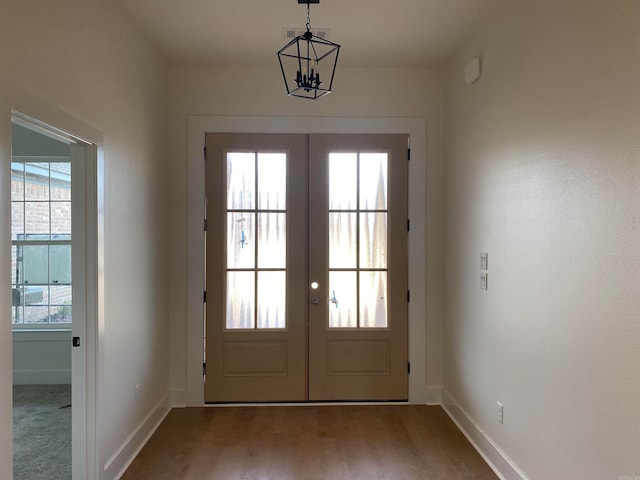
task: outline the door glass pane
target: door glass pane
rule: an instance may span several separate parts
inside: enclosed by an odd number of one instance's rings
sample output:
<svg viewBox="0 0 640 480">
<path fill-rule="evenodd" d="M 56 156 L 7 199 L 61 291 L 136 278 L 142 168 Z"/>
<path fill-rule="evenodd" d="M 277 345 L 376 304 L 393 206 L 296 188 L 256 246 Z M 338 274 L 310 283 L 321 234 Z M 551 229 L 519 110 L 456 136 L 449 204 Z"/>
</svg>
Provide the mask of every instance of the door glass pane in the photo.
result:
<svg viewBox="0 0 640 480">
<path fill-rule="evenodd" d="M 286 213 L 258 213 L 258 230 L 259 234 L 258 243 L 258 268 L 286 268 Z"/>
<path fill-rule="evenodd" d="M 286 154 L 282 153 L 258 153 L 258 208 L 264 210 L 286 210 Z"/>
<path fill-rule="evenodd" d="M 378 268 L 383 269 L 387 267 L 387 213 L 370 212 L 360 213 L 360 268 Z"/>
<path fill-rule="evenodd" d="M 53 245 L 49 247 L 50 249 L 50 260 L 49 264 L 50 268 L 50 283 L 55 285 L 60 284 L 67 285 L 71 285 L 71 245 Z"/>
<path fill-rule="evenodd" d="M 286 282 L 286 273 L 283 271 L 258 272 L 258 309 L 257 328 L 286 328 L 285 316 L 286 306 L 285 302 Z"/>
<path fill-rule="evenodd" d="M 357 213 L 329 213 L 329 214 L 329 268 L 355 268 L 357 264 L 357 229 L 356 225 Z"/>
<path fill-rule="evenodd" d="M 242 268 L 255 268 L 255 214 L 242 212 L 229 212 L 227 215 L 227 268 L 231 269 Z"/>
<path fill-rule="evenodd" d="M 357 153 L 329 153 L 329 210 L 353 210 L 357 208 Z"/>
<path fill-rule="evenodd" d="M 227 154 L 227 209 L 253 209 L 255 206 L 255 184 L 256 180 L 255 173 L 255 153 L 231 152 Z"/>
<path fill-rule="evenodd" d="M 49 275 L 49 247 L 46 245 L 26 245 L 19 248 L 18 254 L 20 255 L 20 249 L 22 249 L 22 256 L 23 278 L 25 284 L 49 284 Z"/>
<path fill-rule="evenodd" d="M 365 328 L 386 328 L 387 326 L 387 272 L 360 272 L 360 327 Z"/>
<path fill-rule="evenodd" d="M 355 328 L 358 326 L 357 321 L 357 285 L 356 272 L 339 272 L 333 271 L 329 273 L 329 290 L 330 294 L 329 301 L 329 328 Z"/>
<path fill-rule="evenodd" d="M 49 163 L 45 162 L 40 162 L 36 163 L 25 163 L 25 200 L 49 201 Z"/>
<path fill-rule="evenodd" d="M 48 239 L 50 231 L 49 210 L 49 202 L 25 202 L 25 230 L 26 235 L 43 235 L 44 237 L 39 239 Z"/>
<path fill-rule="evenodd" d="M 385 210 L 387 207 L 387 153 L 360 153 L 360 210 Z"/>
<path fill-rule="evenodd" d="M 227 273 L 227 287 L 226 324 L 226 328 L 231 329 L 252 329 L 255 325 L 254 317 L 255 305 L 254 301 L 255 295 L 255 276 L 254 272 L 235 272 L 231 271 Z"/>
</svg>

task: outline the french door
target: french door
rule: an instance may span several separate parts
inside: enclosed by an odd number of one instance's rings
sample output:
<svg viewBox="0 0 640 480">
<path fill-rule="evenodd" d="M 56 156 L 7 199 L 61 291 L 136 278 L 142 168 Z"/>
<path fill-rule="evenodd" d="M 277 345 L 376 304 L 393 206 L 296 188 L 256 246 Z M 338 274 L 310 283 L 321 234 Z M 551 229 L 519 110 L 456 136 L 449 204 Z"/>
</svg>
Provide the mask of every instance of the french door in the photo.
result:
<svg viewBox="0 0 640 480">
<path fill-rule="evenodd" d="M 277 135 L 207 134 L 206 194 L 207 200 L 206 280 L 206 363 L 205 402 L 228 402 L 360 400 L 403 400 L 408 398 L 407 343 L 407 135 Z"/>
</svg>

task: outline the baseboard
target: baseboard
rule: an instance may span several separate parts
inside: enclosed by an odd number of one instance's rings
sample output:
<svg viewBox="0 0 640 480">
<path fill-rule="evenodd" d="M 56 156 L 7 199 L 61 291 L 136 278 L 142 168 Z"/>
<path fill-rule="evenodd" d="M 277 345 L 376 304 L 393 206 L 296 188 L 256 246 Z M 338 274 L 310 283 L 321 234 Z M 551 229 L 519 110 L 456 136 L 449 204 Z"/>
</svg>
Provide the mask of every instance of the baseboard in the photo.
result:
<svg viewBox="0 0 640 480">
<path fill-rule="evenodd" d="M 427 387 L 426 392 L 426 405 L 442 405 L 442 386 L 436 387 Z"/>
<path fill-rule="evenodd" d="M 182 408 L 186 407 L 187 403 L 187 392 L 184 390 L 171 390 L 171 404 L 173 408 Z"/>
<path fill-rule="evenodd" d="M 171 409 L 169 401 L 169 394 L 167 394 L 156 406 L 151 412 L 138 426 L 110 459 L 106 462 L 102 478 L 109 480 L 120 478 L 162 422 Z"/>
<path fill-rule="evenodd" d="M 443 388 L 442 393 L 442 406 L 446 412 L 474 447 L 498 476 L 502 480 L 527 480 L 527 478 L 495 443 L 482 429 L 458 404 Z"/>
<path fill-rule="evenodd" d="M 13 370 L 13 385 L 38 385 L 67 384 L 72 384 L 71 371 L 69 370 Z"/>
</svg>

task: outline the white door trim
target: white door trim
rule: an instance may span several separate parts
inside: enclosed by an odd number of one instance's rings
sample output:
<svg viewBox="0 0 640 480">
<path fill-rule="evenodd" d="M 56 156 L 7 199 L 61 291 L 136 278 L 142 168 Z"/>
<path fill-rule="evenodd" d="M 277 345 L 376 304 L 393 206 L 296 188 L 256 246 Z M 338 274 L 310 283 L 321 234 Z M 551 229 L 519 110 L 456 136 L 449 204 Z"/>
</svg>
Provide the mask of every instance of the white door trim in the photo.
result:
<svg viewBox="0 0 640 480">
<path fill-rule="evenodd" d="M 409 234 L 409 288 L 413 293 L 409 307 L 409 357 L 411 368 L 409 379 L 409 403 L 425 404 L 427 400 L 426 371 L 426 158 L 426 119 L 421 117 L 356 118 L 349 117 L 255 117 L 189 116 L 188 121 L 188 155 L 187 310 L 187 339 L 186 406 L 204 406 L 204 388 L 202 372 L 203 355 L 204 281 L 204 233 L 203 228 L 205 191 L 204 186 L 205 171 L 204 160 L 205 133 L 327 134 L 331 133 L 374 134 L 408 134 L 412 152 L 409 167 L 409 217 L 411 221 L 411 230 Z"/>
<path fill-rule="evenodd" d="M 11 120 L 14 116 L 52 127 L 56 131 L 67 135 L 84 147 L 85 167 L 85 207 L 87 214 L 85 218 L 86 312 L 85 336 L 83 342 L 86 349 L 84 381 L 86 392 L 86 430 L 84 434 L 86 456 L 74 457 L 73 478 L 92 480 L 98 479 L 99 451 L 98 441 L 102 429 L 98 421 L 100 408 L 99 401 L 102 383 L 102 339 L 98 334 L 103 328 L 103 279 L 102 275 L 103 239 L 102 213 L 104 208 L 103 195 L 103 173 L 102 133 L 95 128 L 10 84 L 0 81 L 0 139 L 11 139 Z M 0 151 L 0 178 L 9 178 L 11 165 L 10 150 L 3 147 Z M 11 376 L 4 376 L 5 363 L 0 360 L 0 377 L 3 381 L 1 390 L 11 392 L 11 385 L 4 385 L 5 378 L 10 382 Z M 10 189 L 2 193 L 0 204 L 8 206 L 10 201 Z M 0 280 L 0 287 L 9 291 L 10 285 Z M 4 475 L 5 471 L 0 467 L 1 478 L 12 478 Z M 4 335 L 6 329 L 0 329 L 0 334 Z M 4 444 L 6 431 L 0 443 Z M 12 355 L 10 346 L 8 356 Z M 12 435 L 9 427 L 8 436 Z"/>
</svg>

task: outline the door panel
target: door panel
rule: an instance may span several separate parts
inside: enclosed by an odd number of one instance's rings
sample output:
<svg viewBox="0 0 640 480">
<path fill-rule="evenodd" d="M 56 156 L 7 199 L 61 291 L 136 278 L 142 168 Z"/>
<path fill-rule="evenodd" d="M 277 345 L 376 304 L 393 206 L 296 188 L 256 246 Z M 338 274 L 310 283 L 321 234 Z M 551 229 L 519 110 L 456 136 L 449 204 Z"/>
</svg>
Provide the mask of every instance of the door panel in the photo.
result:
<svg viewBox="0 0 640 480">
<path fill-rule="evenodd" d="M 207 134 L 206 186 L 208 227 L 206 246 L 207 270 L 206 361 L 205 401 L 212 402 L 335 400 L 402 400 L 408 398 L 407 357 L 407 135 L 261 135 Z"/>
<path fill-rule="evenodd" d="M 407 158 L 407 137 L 403 135 L 311 135 L 310 140 L 310 171 L 309 280 L 318 282 L 319 288 L 309 294 L 319 302 L 311 302 L 309 312 L 309 400 L 402 400 L 408 398 L 407 356 Z"/>
<path fill-rule="evenodd" d="M 210 402 L 300 401 L 307 399 L 306 378 L 306 307 L 307 291 L 304 281 L 306 277 L 306 181 L 307 175 L 306 140 L 304 136 L 279 135 L 207 134 L 206 194 L 207 198 L 206 284 L 207 288 L 206 319 L 206 364 L 205 401 Z"/>
</svg>

